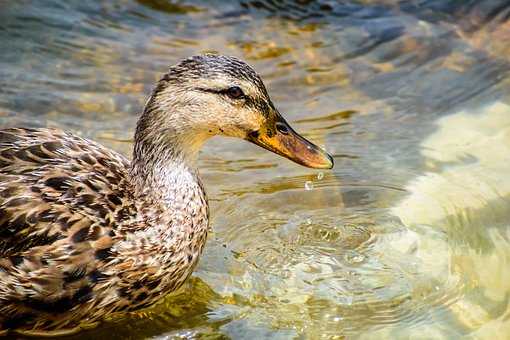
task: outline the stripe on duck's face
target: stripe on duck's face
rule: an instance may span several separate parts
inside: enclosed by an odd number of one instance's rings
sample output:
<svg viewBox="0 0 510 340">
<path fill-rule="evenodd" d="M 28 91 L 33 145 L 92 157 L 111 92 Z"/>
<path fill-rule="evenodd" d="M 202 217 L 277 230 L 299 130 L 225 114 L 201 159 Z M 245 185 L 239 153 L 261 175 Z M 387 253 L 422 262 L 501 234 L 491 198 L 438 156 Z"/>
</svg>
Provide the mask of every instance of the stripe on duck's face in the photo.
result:
<svg viewBox="0 0 510 340">
<path fill-rule="evenodd" d="M 186 108 L 179 117 L 172 117 L 175 123 L 191 130 L 196 134 L 201 134 L 210 136 L 219 135 L 242 138 L 305 166 L 320 168 L 332 168 L 332 158 L 319 148 L 295 132 L 282 117 L 271 101 L 262 80 L 252 68 L 245 63 L 233 57 L 205 55 L 187 59 L 175 66 L 171 70 L 162 80 L 160 102 L 173 102 L 166 110 L 171 113 L 172 105 Z"/>
</svg>

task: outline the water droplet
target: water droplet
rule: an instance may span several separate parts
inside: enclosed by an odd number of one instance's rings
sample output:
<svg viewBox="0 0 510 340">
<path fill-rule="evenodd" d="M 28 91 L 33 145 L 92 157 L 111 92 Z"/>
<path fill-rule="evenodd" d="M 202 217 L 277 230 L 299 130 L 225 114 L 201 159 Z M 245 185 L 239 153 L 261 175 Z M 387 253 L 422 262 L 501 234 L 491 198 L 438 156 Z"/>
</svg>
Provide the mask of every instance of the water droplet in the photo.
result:
<svg viewBox="0 0 510 340">
<path fill-rule="evenodd" d="M 317 179 L 320 180 L 322 180 L 324 177 L 324 173 L 323 172 L 319 172 L 317 175 Z"/>
<path fill-rule="evenodd" d="M 347 305 L 352 305 L 353 301 L 354 300 L 352 296 L 345 296 L 343 300 L 344 300 L 344 304 Z"/>
<path fill-rule="evenodd" d="M 312 181 L 306 181 L 305 184 L 305 189 L 308 190 L 312 190 L 314 186 Z"/>
<path fill-rule="evenodd" d="M 352 264 L 355 264 L 363 262 L 365 260 L 365 256 L 361 254 L 353 252 L 351 253 L 349 253 L 345 254 L 345 260 Z"/>
<path fill-rule="evenodd" d="M 338 322 L 342 320 L 343 318 L 339 316 L 335 316 L 333 319 L 334 322 Z"/>
</svg>

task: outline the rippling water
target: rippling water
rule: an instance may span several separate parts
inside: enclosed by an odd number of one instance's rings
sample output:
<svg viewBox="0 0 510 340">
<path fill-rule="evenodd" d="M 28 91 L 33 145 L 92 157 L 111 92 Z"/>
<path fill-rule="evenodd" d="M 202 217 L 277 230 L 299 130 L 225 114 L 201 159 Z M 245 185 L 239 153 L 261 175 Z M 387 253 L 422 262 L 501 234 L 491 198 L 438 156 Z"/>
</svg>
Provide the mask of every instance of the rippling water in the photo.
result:
<svg viewBox="0 0 510 340">
<path fill-rule="evenodd" d="M 5 126 L 56 126 L 90 138 L 129 155 L 134 123 L 153 84 L 168 66 L 186 55 L 212 51 L 243 57 L 261 73 L 277 106 L 298 130 L 334 154 L 336 166 L 332 173 L 307 170 L 241 141 L 222 139 L 212 140 L 201 153 L 201 169 L 211 201 L 213 230 L 199 268 L 186 286 L 153 309 L 109 323 L 81 334 L 80 338 L 256 338 L 365 339 L 424 338 L 445 339 L 461 337 L 503 339 L 510 335 L 510 170 L 510 6 L 507 1 L 402 0 L 370 1 L 221 1 L 121 0 L 113 1 L 0 1 L 0 125 Z"/>
</svg>

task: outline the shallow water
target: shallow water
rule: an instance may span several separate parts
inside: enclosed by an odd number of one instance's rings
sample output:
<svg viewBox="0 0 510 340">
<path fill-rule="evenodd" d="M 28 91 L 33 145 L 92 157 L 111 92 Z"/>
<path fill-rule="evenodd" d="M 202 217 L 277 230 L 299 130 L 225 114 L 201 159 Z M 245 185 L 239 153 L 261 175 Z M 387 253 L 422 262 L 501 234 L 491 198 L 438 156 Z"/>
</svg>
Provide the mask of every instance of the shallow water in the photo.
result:
<svg viewBox="0 0 510 340">
<path fill-rule="evenodd" d="M 510 179 L 508 175 L 510 160 L 510 6 L 507 1 L 399 0 L 373 1 L 215 1 L 121 0 L 113 1 L 4 1 L 0 3 L 0 120 L 1 126 L 51 126 L 73 131 L 129 155 L 133 127 L 151 87 L 169 65 L 186 56 L 211 50 L 244 58 L 260 72 L 277 107 L 299 131 L 334 154 L 336 165 L 333 171 L 315 171 L 298 166 L 243 141 L 216 138 L 207 144 L 200 157 L 201 172 L 210 196 L 213 231 L 196 273 L 186 286 L 153 309 L 83 332 L 78 338 L 197 338 L 340 339 L 449 338 L 506 339 L 510 333 Z"/>
</svg>

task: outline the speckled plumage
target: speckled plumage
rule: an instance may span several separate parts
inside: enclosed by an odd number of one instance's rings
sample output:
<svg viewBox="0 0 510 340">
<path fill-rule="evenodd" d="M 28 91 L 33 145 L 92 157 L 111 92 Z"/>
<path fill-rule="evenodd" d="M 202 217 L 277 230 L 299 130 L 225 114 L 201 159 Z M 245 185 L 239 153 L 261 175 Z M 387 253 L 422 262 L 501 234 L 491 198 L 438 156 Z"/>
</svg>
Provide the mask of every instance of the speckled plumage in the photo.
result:
<svg viewBox="0 0 510 340">
<path fill-rule="evenodd" d="M 58 130 L 44 129 L 7 129 L 0 132 L 0 249 L 2 256 L 0 263 L 0 321 L 4 328 L 26 328 L 35 332 L 62 330 L 71 331 L 78 326 L 92 323 L 113 312 L 136 310 L 149 305 L 163 294 L 179 287 L 191 273 L 205 242 L 207 231 L 207 206 L 203 190 L 195 173 L 181 165 L 171 170 L 181 172 L 173 178 L 173 189 L 140 198 L 129 177 L 129 162 L 122 156 L 95 143 Z M 157 197 L 166 196 L 164 202 Z"/>
<path fill-rule="evenodd" d="M 195 164 L 199 149 L 208 138 L 218 134 L 242 138 L 310 167 L 331 168 L 331 157 L 295 133 L 277 112 L 257 74 L 247 64 L 233 57 L 207 55 L 191 57 L 172 67 L 160 81 L 151 95 L 137 124 L 132 160 L 128 161 L 125 157 L 96 143 L 59 130 L 15 128 L 0 130 L 0 335 L 13 330 L 24 334 L 41 335 L 67 334 L 91 326 L 115 313 L 131 311 L 149 306 L 166 294 L 180 287 L 191 274 L 205 245 L 208 228 L 208 207 L 205 194 Z"/>
</svg>

